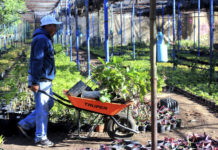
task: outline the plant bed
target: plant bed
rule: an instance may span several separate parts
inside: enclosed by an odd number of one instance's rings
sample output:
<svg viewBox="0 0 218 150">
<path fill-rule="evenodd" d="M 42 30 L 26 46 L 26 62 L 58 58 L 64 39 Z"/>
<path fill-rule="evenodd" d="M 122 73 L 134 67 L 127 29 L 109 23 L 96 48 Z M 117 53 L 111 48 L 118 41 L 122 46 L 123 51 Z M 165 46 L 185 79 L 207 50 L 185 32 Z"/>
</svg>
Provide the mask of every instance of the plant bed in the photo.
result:
<svg viewBox="0 0 218 150">
<path fill-rule="evenodd" d="M 25 54 L 27 50 L 26 49 L 22 49 L 22 51 L 18 50 L 13 51 L 4 56 L 3 57 L 0 63 L 1 65 L 0 74 L 1 72 L 0 80 L 3 80 L 10 72 L 19 61 L 26 61 L 26 54 Z M 5 63 L 4 60 L 9 61 L 11 62 Z M 10 60 L 11 59 L 13 60 Z"/>
<path fill-rule="evenodd" d="M 176 140 L 173 138 L 166 137 L 162 140 L 158 140 L 157 143 L 157 149 L 161 150 L 168 149 L 176 149 L 174 150 L 185 149 L 207 149 L 216 150 L 218 147 L 218 141 L 212 139 L 212 138 L 205 134 L 204 135 L 192 134 L 194 135 L 190 135 L 185 139 L 180 139 Z M 100 149 L 122 149 L 126 150 L 135 149 L 139 149 L 144 150 L 151 149 L 152 142 L 150 141 L 149 140 L 147 145 L 143 145 L 136 141 L 132 140 L 116 140 L 111 143 L 113 144 L 104 144 L 100 145 Z"/>
<path fill-rule="evenodd" d="M 215 102 L 211 102 L 211 100 L 208 100 L 202 97 L 200 97 L 184 90 L 180 88 L 176 87 L 173 87 L 174 91 L 179 93 L 182 94 L 183 94 L 188 97 L 192 99 L 192 100 L 197 102 L 200 103 L 204 104 L 204 105 L 209 107 L 214 108 L 213 112 L 214 111 L 218 112 L 217 105 L 216 106 Z"/>
</svg>

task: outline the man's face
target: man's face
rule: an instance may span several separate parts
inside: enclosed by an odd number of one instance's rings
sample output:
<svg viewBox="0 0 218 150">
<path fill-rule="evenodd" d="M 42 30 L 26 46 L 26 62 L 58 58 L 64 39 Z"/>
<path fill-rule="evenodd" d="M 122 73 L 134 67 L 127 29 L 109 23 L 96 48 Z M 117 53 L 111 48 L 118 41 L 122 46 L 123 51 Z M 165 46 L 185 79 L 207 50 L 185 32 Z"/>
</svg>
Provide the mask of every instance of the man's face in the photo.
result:
<svg viewBox="0 0 218 150">
<path fill-rule="evenodd" d="M 45 28 L 49 33 L 52 38 L 54 35 L 57 31 L 57 25 L 55 24 L 49 24 L 51 25 L 47 25 Z"/>
</svg>

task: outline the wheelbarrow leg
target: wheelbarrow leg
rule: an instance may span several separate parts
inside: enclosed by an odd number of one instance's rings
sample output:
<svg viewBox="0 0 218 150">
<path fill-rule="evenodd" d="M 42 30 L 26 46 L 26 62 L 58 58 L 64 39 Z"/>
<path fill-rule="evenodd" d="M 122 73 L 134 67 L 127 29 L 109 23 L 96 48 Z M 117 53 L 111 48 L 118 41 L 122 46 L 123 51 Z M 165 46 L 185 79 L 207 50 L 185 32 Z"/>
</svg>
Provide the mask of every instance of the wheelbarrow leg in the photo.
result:
<svg viewBox="0 0 218 150">
<path fill-rule="evenodd" d="M 89 135 L 88 133 L 87 137 L 90 137 L 91 134 L 96 127 L 103 118 L 105 116 L 101 116 L 101 117 L 95 125 L 93 125 L 92 124 L 94 124 L 94 121 L 99 117 L 99 113 L 92 122 L 91 122 L 92 127 L 91 128 L 89 131 Z"/>
<path fill-rule="evenodd" d="M 80 114 L 81 110 L 79 108 L 78 113 L 78 119 L 77 123 L 78 129 L 78 136 L 80 139 Z"/>
<path fill-rule="evenodd" d="M 71 138 L 79 138 L 80 139 L 81 138 L 80 133 L 80 125 L 81 127 L 80 119 L 81 115 L 80 112 L 81 114 L 81 109 L 76 109 L 78 113 L 77 122 L 77 126 L 78 134 L 77 135 L 73 133 L 72 132 Z"/>
<path fill-rule="evenodd" d="M 101 116 L 101 118 L 96 122 L 98 123 L 94 124 L 94 121 L 98 118 L 100 114 L 98 114 L 90 124 L 91 125 L 93 126 L 91 127 L 87 136 L 80 136 L 80 125 L 81 127 L 80 119 L 81 115 L 80 112 L 81 114 L 81 109 L 76 109 L 78 112 L 77 124 L 78 128 L 77 127 L 78 133 L 78 135 L 76 135 L 72 134 L 71 137 L 73 138 L 80 139 L 84 139 L 89 138 L 91 134 L 98 124 L 103 118 L 105 116 Z"/>
</svg>

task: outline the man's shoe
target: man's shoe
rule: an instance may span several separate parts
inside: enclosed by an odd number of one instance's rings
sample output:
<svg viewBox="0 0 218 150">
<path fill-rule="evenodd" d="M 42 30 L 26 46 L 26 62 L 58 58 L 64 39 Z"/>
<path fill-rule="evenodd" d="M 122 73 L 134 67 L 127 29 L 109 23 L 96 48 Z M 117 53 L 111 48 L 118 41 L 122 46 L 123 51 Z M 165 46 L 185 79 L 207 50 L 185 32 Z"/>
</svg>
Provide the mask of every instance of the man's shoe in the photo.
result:
<svg viewBox="0 0 218 150">
<path fill-rule="evenodd" d="M 19 130 L 27 139 L 32 139 L 30 137 L 25 130 L 26 129 L 24 129 L 18 124 L 17 126 Z"/>
<path fill-rule="evenodd" d="M 47 139 L 45 140 L 43 140 L 36 142 L 36 146 L 45 147 L 53 147 L 54 145 L 55 144 L 51 141 Z"/>
</svg>

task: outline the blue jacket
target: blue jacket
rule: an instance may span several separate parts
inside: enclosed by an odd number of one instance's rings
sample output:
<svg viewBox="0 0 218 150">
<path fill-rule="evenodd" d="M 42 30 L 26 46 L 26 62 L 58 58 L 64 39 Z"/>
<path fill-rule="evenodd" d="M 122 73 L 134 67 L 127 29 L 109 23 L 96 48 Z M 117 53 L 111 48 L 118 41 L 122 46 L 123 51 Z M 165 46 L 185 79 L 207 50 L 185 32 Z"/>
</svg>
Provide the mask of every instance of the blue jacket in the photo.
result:
<svg viewBox="0 0 218 150">
<path fill-rule="evenodd" d="M 52 80 L 54 79 L 56 70 L 55 70 L 54 51 L 50 36 L 48 32 L 44 29 L 42 28 L 36 29 L 33 35 L 33 40 L 31 46 L 31 51 L 29 67 L 29 72 L 28 70 L 31 79 L 31 83 L 34 84 L 38 84 L 39 86 L 40 79 L 47 79 Z"/>
</svg>

